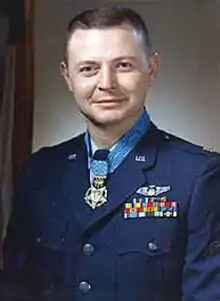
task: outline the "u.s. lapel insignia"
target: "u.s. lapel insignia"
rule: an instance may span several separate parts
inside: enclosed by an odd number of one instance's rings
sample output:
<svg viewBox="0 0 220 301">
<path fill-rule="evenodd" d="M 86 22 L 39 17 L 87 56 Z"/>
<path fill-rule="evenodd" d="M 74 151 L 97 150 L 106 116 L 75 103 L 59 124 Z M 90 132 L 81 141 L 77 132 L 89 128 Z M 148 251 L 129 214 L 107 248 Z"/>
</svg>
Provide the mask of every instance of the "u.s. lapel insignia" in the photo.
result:
<svg viewBox="0 0 220 301">
<path fill-rule="evenodd" d="M 158 196 L 158 195 L 166 192 L 170 190 L 171 190 L 171 186 L 162 186 L 150 185 L 146 187 L 142 187 L 137 190 L 137 193 L 145 196 Z"/>
<path fill-rule="evenodd" d="M 175 201 L 168 201 L 165 196 L 161 197 L 153 197 L 135 198 L 131 201 L 127 203 L 125 203 L 124 212 L 124 219 L 139 218 L 151 217 L 156 218 L 154 217 L 163 218 L 174 218 L 178 217 L 178 203 Z"/>
<path fill-rule="evenodd" d="M 68 160 L 75 160 L 77 156 L 75 153 L 70 153 L 68 156 Z"/>
<path fill-rule="evenodd" d="M 135 161 L 140 162 L 146 162 L 146 157 L 145 156 L 137 155 L 136 154 Z"/>
</svg>

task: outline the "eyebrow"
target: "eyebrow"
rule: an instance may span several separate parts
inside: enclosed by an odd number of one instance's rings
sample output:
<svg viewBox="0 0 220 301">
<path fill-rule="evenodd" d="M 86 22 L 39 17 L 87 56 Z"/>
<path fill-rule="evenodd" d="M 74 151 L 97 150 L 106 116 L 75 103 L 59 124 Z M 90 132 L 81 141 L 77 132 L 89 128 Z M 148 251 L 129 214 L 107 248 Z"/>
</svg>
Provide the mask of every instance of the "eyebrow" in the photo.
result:
<svg viewBox="0 0 220 301">
<path fill-rule="evenodd" d="M 98 62 L 94 60 L 84 60 L 86 61 L 82 61 L 78 62 L 76 66 L 78 67 L 82 65 L 91 64 L 95 64 Z"/>
<path fill-rule="evenodd" d="M 130 60 L 135 61 L 137 60 L 136 57 L 132 56 L 122 56 L 118 57 L 112 60 L 115 62 L 122 60 Z M 91 64 L 95 64 L 99 62 L 97 59 L 97 61 L 95 60 L 86 60 L 84 61 L 79 61 L 76 66 L 78 67 L 82 65 Z"/>
<path fill-rule="evenodd" d="M 137 60 L 137 58 L 133 56 L 119 56 L 121 57 L 116 57 L 118 58 L 114 59 L 114 61 L 123 60 L 133 60 L 133 61 Z"/>
</svg>

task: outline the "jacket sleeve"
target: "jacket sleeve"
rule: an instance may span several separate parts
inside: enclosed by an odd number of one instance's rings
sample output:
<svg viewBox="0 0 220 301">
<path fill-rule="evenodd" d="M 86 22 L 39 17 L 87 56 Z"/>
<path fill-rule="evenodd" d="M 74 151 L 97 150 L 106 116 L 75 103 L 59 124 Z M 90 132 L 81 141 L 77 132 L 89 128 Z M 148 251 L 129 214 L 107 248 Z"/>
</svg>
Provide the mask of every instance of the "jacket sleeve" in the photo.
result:
<svg viewBox="0 0 220 301">
<path fill-rule="evenodd" d="M 187 248 L 183 272 L 182 297 L 182 301 L 215 301 L 220 300 L 220 156 L 213 156 L 208 161 L 203 172 L 196 180 L 192 194 L 188 215 L 188 219 L 187 223 L 188 227 L 188 237 Z"/>
<path fill-rule="evenodd" d="M 16 186 L 13 201 L 12 211 L 10 216 L 8 225 L 7 230 L 7 234 L 3 244 L 3 261 L 5 269 L 13 271 L 22 268 L 25 262 L 30 242 L 31 233 L 30 216 L 27 188 L 28 183 L 31 177 L 28 165 L 25 165 L 19 178 L 19 182 Z"/>
<path fill-rule="evenodd" d="M 33 284 L 34 268 L 32 265 L 33 261 L 33 254 L 36 250 L 37 224 L 36 226 L 35 210 L 33 207 L 33 191 L 36 191 L 36 186 L 38 182 L 39 175 L 38 168 L 39 163 L 38 156 L 32 155 L 25 163 L 20 174 L 18 183 L 15 189 L 13 204 L 12 210 L 7 229 L 7 234 L 3 244 L 3 269 L 1 279 L 2 279 L 1 283 L 2 294 L 5 294 L 5 300 L 11 296 L 17 301 L 23 300 L 32 288 Z"/>
<path fill-rule="evenodd" d="M 19 182 L 15 190 L 13 201 L 12 211 L 10 216 L 8 225 L 7 230 L 7 234 L 3 242 L 3 270 L 1 271 L 0 286 L 0 292 L 1 300 L 17 300 L 23 300 L 22 297 L 26 288 L 25 277 L 25 265 L 28 254 L 28 249 L 29 241 L 28 237 L 30 230 L 27 217 L 28 215 L 28 209 L 25 200 L 24 196 L 26 177 L 26 168 L 24 168 L 21 177 L 19 177 Z"/>
</svg>

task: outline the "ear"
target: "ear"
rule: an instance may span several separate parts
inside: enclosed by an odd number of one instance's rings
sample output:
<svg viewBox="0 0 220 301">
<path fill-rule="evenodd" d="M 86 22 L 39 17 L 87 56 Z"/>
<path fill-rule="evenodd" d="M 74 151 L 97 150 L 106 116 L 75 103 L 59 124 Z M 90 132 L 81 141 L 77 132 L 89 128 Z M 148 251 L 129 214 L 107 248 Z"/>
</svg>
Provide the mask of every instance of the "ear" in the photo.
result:
<svg viewBox="0 0 220 301">
<path fill-rule="evenodd" d="M 61 61 L 60 64 L 60 70 L 61 74 L 64 78 L 70 91 L 72 92 L 72 87 L 70 79 L 68 67 L 66 62 L 65 61 Z"/>
<path fill-rule="evenodd" d="M 149 73 L 149 85 L 151 86 L 154 82 L 157 77 L 157 75 L 158 75 L 161 62 L 161 60 L 160 56 L 157 52 L 155 53 L 154 53 L 150 56 L 149 61 L 149 69 L 148 67 Z"/>
</svg>

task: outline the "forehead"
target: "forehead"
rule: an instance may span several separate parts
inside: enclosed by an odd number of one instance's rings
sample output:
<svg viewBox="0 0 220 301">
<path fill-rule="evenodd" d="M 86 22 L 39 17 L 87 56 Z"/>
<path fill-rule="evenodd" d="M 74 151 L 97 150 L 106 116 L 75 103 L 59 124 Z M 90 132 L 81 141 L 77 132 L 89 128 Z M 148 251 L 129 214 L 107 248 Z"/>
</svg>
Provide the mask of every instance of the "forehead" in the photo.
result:
<svg viewBox="0 0 220 301">
<path fill-rule="evenodd" d="M 142 57 L 144 54 L 144 49 L 142 39 L 139 34 L 135 31 L 133 27 L 129 25 L 123 25 L 121 26 L 117 26 L 105 29 L 78 29 L 74 32 L 69 41 L 68 46 L 68 56 L 74 60 L 90 59 L 105 60 L 109 60 L 114 59 L 120 56 L 127 56 Z"/>
</svg>

